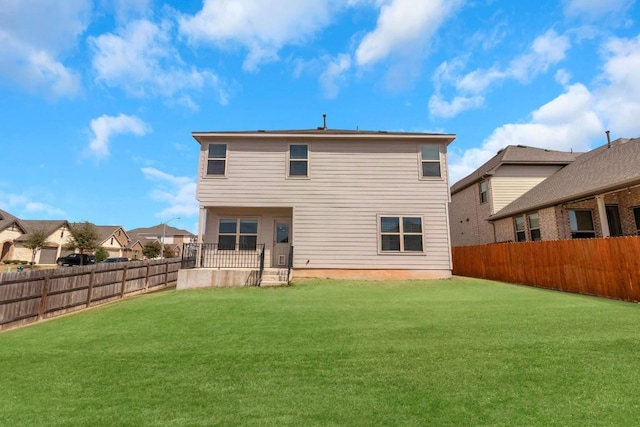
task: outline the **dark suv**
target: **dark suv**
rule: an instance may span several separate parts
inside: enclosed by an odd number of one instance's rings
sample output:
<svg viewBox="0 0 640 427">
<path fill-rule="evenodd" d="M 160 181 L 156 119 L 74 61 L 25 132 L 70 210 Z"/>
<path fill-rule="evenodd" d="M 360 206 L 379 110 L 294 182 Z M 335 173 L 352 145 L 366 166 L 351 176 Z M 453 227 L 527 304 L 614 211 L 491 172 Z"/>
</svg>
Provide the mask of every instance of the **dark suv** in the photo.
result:
<svg viewBox="0 0 640 427">
<path fill-rule="evenodd" d="M 96 259 L 94 255 L 88 254 L 83 254 L 73 253 L 66 256 L 58 258 L 56 262 L 59 266 L 71 266 L 88 265 L 92 265 L 96 263 Z"/>
</svg>

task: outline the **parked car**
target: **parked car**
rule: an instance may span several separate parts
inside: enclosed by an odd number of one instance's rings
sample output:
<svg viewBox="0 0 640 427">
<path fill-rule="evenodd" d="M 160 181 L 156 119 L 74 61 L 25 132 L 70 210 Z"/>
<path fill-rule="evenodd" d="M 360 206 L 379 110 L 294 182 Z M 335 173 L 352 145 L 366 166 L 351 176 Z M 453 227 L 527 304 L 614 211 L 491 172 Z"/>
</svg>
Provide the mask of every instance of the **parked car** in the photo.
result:
<svg viewBox="0 0 640 427">
<path fill-rule="evenodd" d="M 88 265 L 92 265 L 96 263 L 96 259 L 94 255 L 90 254 L 83 254 L 73 253 L 66 256 L 58 258 L 56 262 L 60 266 L 71 266 Z"/>
<path fill-rule="evenodd" d="M 107 263 L 126 262 L 128 262 L 129 261 L 127 257 L 113 257 L 111 258 L 107 258 L 102 262 Z"/>
</svg>

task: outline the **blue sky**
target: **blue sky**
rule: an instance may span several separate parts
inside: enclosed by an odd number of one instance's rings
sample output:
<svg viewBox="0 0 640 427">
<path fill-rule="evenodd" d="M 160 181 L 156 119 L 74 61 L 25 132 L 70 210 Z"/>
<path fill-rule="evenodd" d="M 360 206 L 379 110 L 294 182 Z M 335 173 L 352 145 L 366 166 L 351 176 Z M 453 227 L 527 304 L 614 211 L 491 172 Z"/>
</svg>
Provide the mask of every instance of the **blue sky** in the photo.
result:
<svg viewBox="0 0 640 427">
<path fill-rule="evenodd" d="M 439 132 L 458 134 L 448 153 L 453 183 L 466 175 L 508 144 L 523 144 L 561 150 L 584 151 L 604 143 L 607 128 L 614 138 L 640 136 L 640 6 L 633 0 L 294 0 L 64 0 L 1 0 L 0 13 L 0 208 L 24 219 L 64 219 L 131 228 L 149 226 L 175 218 L 170 224 L 196 232 L 198 208 L 195 198 L 198 146 L 191 136 L 192 131 L 315 128 L 326 112 L 329 128 L 372 130 Z"/>
</svg>

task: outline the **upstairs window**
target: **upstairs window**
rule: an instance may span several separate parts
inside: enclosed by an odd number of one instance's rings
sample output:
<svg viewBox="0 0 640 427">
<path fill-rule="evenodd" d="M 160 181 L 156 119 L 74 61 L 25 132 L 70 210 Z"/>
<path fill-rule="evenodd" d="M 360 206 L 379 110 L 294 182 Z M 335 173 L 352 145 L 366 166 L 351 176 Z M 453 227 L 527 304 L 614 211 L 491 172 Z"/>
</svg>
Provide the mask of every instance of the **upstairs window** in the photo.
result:
<svg viewBox="0 0 640 427">
<path fill-rule="evenodd" d="M 525 221 L 524 217 L 520 216 L 521 217 L 515 217 L 514 220 L 514 224 L 516 237 L 516 241 L 518 242 L 522 242 L 526 241 Z"/>
<path fill-rule="evenodd" d="M 209 144 L 208 148 L 207 171 L 207 175 L 216 176 L 225 176 L 226 172 L 227 148 L 227 144 Z"/>
<path fill-rule="evenodd" d="M 540 223 L 539 213 L 534 213 L 529 215 L 528 216 L 528 222 L 530 235 L 532 241 L 537 241 L 541 240 Z"/>
<path fill-rule="evenodd" d="M 486 203 L 488 200 L 487 183 L 488 182 L 484 180 L 479 183 L 479 187 L 480 203 Z"/>
<path fill-rule="evenodd" d="M 304 144 L 291 144 L 289 147 L 289 168 L 288 175 L 292 177 L 308 177 L 308 166 L 309 154 L 308 145 Z"/>
<path fill-rule="evenodd" d="M 440 178 L 441 176 L 441 170 L 440 151 L 438 146 L 428 145 L 422 145 L 421 148 L 420 158 L 421 162 L 421 176 L 424 178 L 431 178 L 435 177 Z"/>
<path fill-rule="evenodd" d="M 380 218 L 380 239 L 382 252 L 423 252 L 422 218 L 418 217 L 384 216 Z"/>
<path fill-rule="evenodd" d="M 569 210 L 569 218 L 572 238 L 590 238 L 595 237 L 595 231 L 593 222 L 592 213 L 590 210 Z"/>
</svg>

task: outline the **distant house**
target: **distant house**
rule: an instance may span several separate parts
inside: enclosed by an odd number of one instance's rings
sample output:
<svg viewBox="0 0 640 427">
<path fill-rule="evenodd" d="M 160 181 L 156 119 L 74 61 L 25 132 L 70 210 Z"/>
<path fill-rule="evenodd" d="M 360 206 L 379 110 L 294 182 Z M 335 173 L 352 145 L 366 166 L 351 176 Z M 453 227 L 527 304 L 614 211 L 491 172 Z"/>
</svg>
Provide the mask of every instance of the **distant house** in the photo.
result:
<svg viewBox="0 0 640 427">
<path fill-rule="evenodd" d="M 142 258 L 141 251 L 145 244 L 151 241 L 155 241 L 162 242 L 164 238 L 164 244 L 172 248 L 176 256 L 181 256 L 184 243 L 192 243 L 196 241 L 196 236 L 192 233 L 186 230 L 181 229 L 165 224 L 159 224 L 154 226 L 132 229 L 127 232 L 130 237 L 130 241 L 128 246 L 130 254 L 129 257 L 133 259 Z"/>
<path fill-rule="evenodd" d="M 200 154 L 197 193 L 200 209 L 198 240 L 203 245 L 198 267 L 207 267 L 208 254 L 203 252 L 238 253 L 264 245 L 264 263 L 267 268 L 292 268 L 298 277 L 418 277 L 441 278 L 451 276 L 450 244 L 447 213 L 449 197 L 447 160 L 447 146 L 455 139 L 455 135 L 418 133 L 335 130 L 322 128 L 306 130 L 228 132 L 196 132 L 192 134 L 200 145 Z"/>
<path fill-rule="evenodd" d="M 496 232 L 496 241 L 556 240 L 578 238 L 640 235 L 640 138 L 633 139 L 620 139 L 581 155 L 573 162 L 560 170 L 491 216 L 490 220 L 494 225 Z"/>
<path fill-rule="evenodd" d="M 108 226 L 96 226 L 96 228 L 100 237 L 100 241 L 99 246 L 105 249 L 109 253 L 109 257 L 125 257 L 125 251 L 130 239 L 123 227 L 114 225 Z"/>
<path fill-rule="evenodd" d="M 452 246 L 473 245 L 491 243 L 498 241 L 491 218 L 512 202 L 575 160 L 578 154 L 517 145 L 511 145 L 501 150 L 492 158 L 471 174 L 451 186 L 451 202 L 449 211 Z"/>
<path fill-rule="evenodd" d="M 14 254 L 15 259 L 31 261 L 32 254 L 32 250 L 24 247 L 24 244 L 33 232 L 39 230 L 43 230 L 47 236 L 46 242 L 43 248 L 37 251 L 35 260 L 36 264 L 55 264 L 58 257 L 69 252 L 64 249 L 64 246 L 67 242 L 70 235 L 69 229 L 70 225 L 66 220 L 19 220 L 24 226 L 26 233 L 14 240 L 15 245 Z"/>
<path fill-rule="evenodd" d="M 0 211 L 0 229 L 1 261 L 8 260 L 32 261 L 32 250 L 23 246 L 31 234 L 38 230 L 44 231 L 47 236 L 45 246 L 36 252 L 35 264 L 55 264 L 56 260 L 64 251 L 63 246 L 67 241 L 69 234 L 69 223 L 65 220 L 22 220 L 4 211 Z"/>
<path fill-rule="evenodd" d="M 28 232 L 18 218 L 0 209 L 0 261 L 16 259 L 14 258 L 15 244 L 15 240 Z"/>
</svg>

